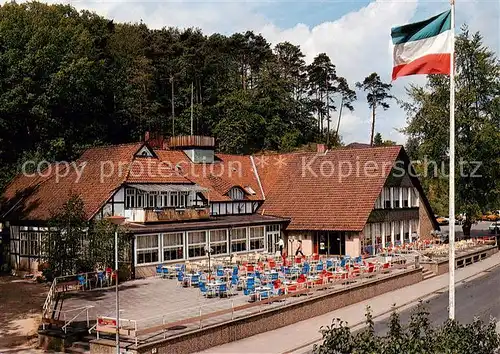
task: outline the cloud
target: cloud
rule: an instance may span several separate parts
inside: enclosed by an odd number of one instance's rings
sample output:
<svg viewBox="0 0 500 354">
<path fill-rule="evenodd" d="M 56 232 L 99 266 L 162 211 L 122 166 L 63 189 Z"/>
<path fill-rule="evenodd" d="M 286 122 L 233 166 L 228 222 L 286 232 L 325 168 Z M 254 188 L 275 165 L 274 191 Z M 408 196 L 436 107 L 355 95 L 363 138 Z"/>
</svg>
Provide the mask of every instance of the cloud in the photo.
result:
<svg viewBox="0 0 500 354">
<path fill-rule="evenodd" d="M 390 28 L 395 25 L 408 23 L 415 13 L 417 8 L 417 2 L 386 1 L 378 0 L 358 10 L 350 13 L 334 21 L 322 23 L 312 28 L 301 23 L 290 29 L 281 29 L 271 24 L 265 26 L 259 30 L 266 38 L 274 44 L 284 41 L 288 41 L 300 46 L 309 63 L 319 53 L 324 52 L 328 54 L 336 66 L 338 75 L 345 77 L 353 88 L 356 81 L 361 81 L 372 72 L 377 72 L 385 82 L 389 82 L 392 69 L 392 59 L 390 39 Z M 360 141 L 369 142 L 371 113 L 365 101 L 366 93 L 357 91 L 358 100 L 354 105 L 355 109 L 354 113 L 348 113 L 342 120 L 340 133 L 343 137 L 344 142 Z M 393 101 L 391 110 L 377 112 L 376 131 L 381 131 L 384 138 L 394 140 L 401 144 L 405 142 L 404 136 L 394 129 L 403 127 L 405 121 L 404 113 Z M 399 97 L 404 94 L 404 86 L 397 83 L 394 87 L 392 94 Z"/>
<path fill-rule="evenodd" d="M 151 28 L 160 28 L 165 26 L 192 27 L 200 27 L 207 35 L 217 32 L 229 35 L 235 32 L 250 30 L 263 34 L 273 45 L 286 40 L 300 46 L 309 63 L 318 54 L 324 52 L 328 54 L 337 68 L 337 73 L 347 79 L 351 86 L 373 72 L 377 72 L 385 82 L 389 81 L 392 68 L 392 57 L 390 39 L 390 28 L 395 25 L 399 25 L 424 19 L 448 8 L 448 2 L 437 3 L 433 0 L 376 0 L 363 7 L 348 13 L 338 19 L 311 26 L 299 22 L 291 28 L 279 28 L 268 14 L 284 1 L 279 0 L 257 1 L 238 0 L 224 1 L 179 0 L 169 1 L 146 0 L 139 2 L 120 0 L 100 2 L 94 1 L 69 1 L 78 9 L 90 10 L 119 22 L 143 22 Z M 469 0 L 456 3 L 457 27 L 466 22 L 472 31 L 481 31 L 484 37 L 485 44 L 498 53 L 500 52 L 500 3 L 496 0 Z M 346 112 L 341 124 L 341 133 L 345 142 L 358 141 L 367 142 L 369 138 L 371 113 L 367 106 L 364 92 L 358 92 L 358 101 L 354 103 L 355 112 Z M 405 112 L 393 101 L 389 110 L 377 112 L 376 131 L 381 132 L 384 139 L 390 139 L 404 144 L 405 137 L 396 130 L 406 125 Z M 414 76 L 400 79 L 393 83 L 392 95 L 405 100 L 405 87 L 410 83 L 425 84 L 425 76 Z M 334 2 L 329 4 L 334 19 L 336 6 Z M 345 9 L 345 4 L 338 3 L 340 13 Z M 289 6 L 293 7 L 296 2 L 288 1 Z M 286 12 L 281 12 L 279 16 L 287 16 Z M 48 4 L 59 1 L 47 0 Z M 336 126 L 336 117 L 331 122 Z"/>
</svg>

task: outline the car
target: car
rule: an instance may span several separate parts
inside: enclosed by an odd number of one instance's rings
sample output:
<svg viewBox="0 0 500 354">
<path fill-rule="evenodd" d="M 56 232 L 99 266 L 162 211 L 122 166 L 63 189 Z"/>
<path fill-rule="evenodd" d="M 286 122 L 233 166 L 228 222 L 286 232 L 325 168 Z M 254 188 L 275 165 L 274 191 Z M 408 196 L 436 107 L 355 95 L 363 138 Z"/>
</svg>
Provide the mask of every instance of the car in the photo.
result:
<svg viewBox="0 0 500 354">
<path fill-rule="evenodd" d="M 500 234 L 500 222 L 496 221 L 491 223 L 488 228 L 490 233 L 493 234 Z"/>
<path fill-rule="evenodd" d="M 437 221 L 439 225 L 448 225 L 449 223 L 449 218 L 440 216 L 441 217 L 437 217 L 436 220 Z"/>
</svg>

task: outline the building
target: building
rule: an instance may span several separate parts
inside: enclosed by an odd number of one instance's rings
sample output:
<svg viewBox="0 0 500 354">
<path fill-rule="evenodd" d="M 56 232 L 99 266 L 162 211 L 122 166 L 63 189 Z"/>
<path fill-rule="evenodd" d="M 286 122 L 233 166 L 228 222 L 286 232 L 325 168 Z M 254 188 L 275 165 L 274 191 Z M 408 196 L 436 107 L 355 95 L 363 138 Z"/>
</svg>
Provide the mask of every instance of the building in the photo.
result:
<svg viewBox="0 0 500 354">
<path fill-rule="evenodd" d="M 279 237 L 283 237 L 289 253 L 294 251 L 298 239 L 302 240 L 305 253 L 357 255 L 371 253 L 389 243 L 409 242 L 418 237 L 430 237 L 430 231 L 438 228 L 428 202 L 416 177 L 412 176 L 410 163 L 402 146 L 350 149 L 316 152 L 247 156 L 216 154 L 214 138 L 195 136 L 174 137 L 166 141 L 162 137 L 146 135 L 144 142 L 88 149 L 76 162 L 68 163 L 46 164 L 35 174 L 20 174 L 7 187 L 3 197 L 2 218 L 9 231 L 11 265 L 19 269 L 36 269 L 41 258 L 40 251 L 43 233 L 49 232 L 46 220 L 74 194 L 79 195 L 84 203 L 86 216 L 90 219 L 114 215 L 127 217 L 127 228 L 133 236 L 133 268 L 137 277 L 151 274 L 157 264 L 206 258 L 205 251 L 209 246 L 214 257 L 258 252 L 276 254 Z"/>
</svg>

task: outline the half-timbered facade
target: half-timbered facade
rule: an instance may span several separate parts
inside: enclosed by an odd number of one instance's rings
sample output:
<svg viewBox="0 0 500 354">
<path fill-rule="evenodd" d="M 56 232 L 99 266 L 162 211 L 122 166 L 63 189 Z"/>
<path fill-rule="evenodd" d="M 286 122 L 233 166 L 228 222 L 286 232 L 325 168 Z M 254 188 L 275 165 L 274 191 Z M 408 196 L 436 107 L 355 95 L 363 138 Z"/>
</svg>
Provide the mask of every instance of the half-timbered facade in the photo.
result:
<svg viewBox="0 0 500 354">
<path fill-rule="evenodd" d="M 277 252 L 276 242 L 283 236 L 288 253 L 294 252 L 294 241 L 302 239 L 304 253 L 347 254 L 352 256 L 375 252 L 386 245 L 412 241 L 418 237 L 426 237 L 437 226 L 417 178 L 410 176 L 409 169 L 396 177 L 394 165 L 399 161 L 408 168 L 410 162 L 401 146 L 373 148 L 346 149 L 318 152 L 248 156 L 216 154 L 214 138 L 193 136 L 172 138 L 167 141 L 158 136 L 151 137 L 148 133 L 144 142 L 88 149 L 74 164 L 50 164 L 42 173 L 17 176 L 6 189 L 2 209 L 2 220 L 9 230 L 10 260 L 13 267 L 21 269 L 35 269 L 42 256 L 40 246 L 51 214 L 63 205 L 73 193 L 81 197 L 88 220 L 114 215 L 124 216 L 133 239 L 131 259 L 136 276 L 149 275 L 157 264 L 206 258 L 206 250 L 211 248 L 213 257 L 230 257 L 236 254 Z M 367 171 L 345 173 L 339 166 L 369 162 L 373 164 Z"/>
</svg>

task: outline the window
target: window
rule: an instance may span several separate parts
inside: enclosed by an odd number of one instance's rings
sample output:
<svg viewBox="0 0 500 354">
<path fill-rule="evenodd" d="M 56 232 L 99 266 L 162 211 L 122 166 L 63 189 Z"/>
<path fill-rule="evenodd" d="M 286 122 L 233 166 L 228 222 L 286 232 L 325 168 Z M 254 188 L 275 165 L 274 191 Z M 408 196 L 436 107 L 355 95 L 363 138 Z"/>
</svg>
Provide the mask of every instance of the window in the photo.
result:
<svg viewBox="0 0 500 354">
<path fill-rule="evenodd" d="M 162 201 L 161 202 L 161 206 L 163 207 L 167 207 L 168 205 L 169 195 L 167 191 L 161 191 L 160 193 L 160 197 Z"/>
<path fill-rule="evenodd" d="M 184 250 L 183 239 L 183 232 L 179 233 L 171 233 L 163 234 L 163 260 L 166 261 L 175 260 L 184 258 L 183 254 Z"/>
<path fill-rule="evenodd" d="M 280 226 L 279 224 L 276 224 L 272 225 L 267 225 L 266 228 L 266 232 L 275 232 L 280 231 Z"/>
<path fill-rule="evenodd" d="M 30 232 L 29 235 L 29 255 L 38 257 L 40 254 L 40 233 L 36 232 Z"/>
<path fill-rule="evenodd" d="M 405 208 L 409 207 L 408 200 L 408 188 L 402 188 L 402 207 Z"/>
<path fill-rule="evenodd" d="M 219 254 L 224 254 L 228 253 L 227 250 L 227 230 L 223 229 L 225 230 L 214 230 L 210 231 L 210 247 L 212 250 L 212 254 L 216 255 Z"/>
<path fill-rule="evenodd" d="M 391 208 L 391 197 L 390 188 L 386 187 L 385 187 L 383 191 L 384 208 L 388 209 Z"/>
<path fill-rule="evenodd" d="M 397 245 L 401 243 L 401 222 L 399 221 L 395 221 L 394 223 L 393 221 L 394 227 L 394 235 L 395 244 Z"/>
<path fill-rule="evenodd" d="M 234 187 L 229 190 L 229 197 L 233 200 L 240 200 L 244 199 L 244 193 L 242 189 L 238 187 Z"/>
<path fill-rule="evenodd" d="M 375 204 L 374 208 L 377 209 L 382 209 L 383 207 L 383 190 L 378 197 L 375 203 Z"/>
<path fill-rule="evenodd" d="M 135 208 L 135 192 L 136 190 L 132 188 L 126 188 L 125 191 L 126 198 L 125 201 L 126 205 L 124 206 L 127 208 Z"/>
<path fill-rule="evenodd" d="M 189 192 L 180 192 L 179 195 L 179 207 L 183 208 L 188 206 L 188 202 Z"/>
<path fill-rule="evenodd" d="M 247 229 L 245 228 L 237 228 L 231 230 L 231 252 L 237 252 L 246 251 L 247 249 Z"/>
<path fill-rule="evenodd" d="M 250 250 L 257 250 L 264 249 L 264 227 L 251 227 L 250 230 Z"/>
<path fill-rule="evenodd" d="M 419 205 L 419 199 L 418 192 L 416 188 L 412 188 L 412 192 L 411 199 L 412 207 L 418 207 Z"/>
<path fill-rule="evenodd" d="M 205 255 L 206 239 L 206 231 L 192 231 L 188 233 L 188 257 L 191 258 L 196 257 L 200 257 Z"/>
<path fill-rule="evenodd" d="M 392 236 L 391 223 L 387 222 L 383 224 L 385 235 L 385 242 L 384 246 L 387 247 L 389 246 L 392 241 Z"/>
<path fill-rule="evenodd" d="M 155 208 L 157 206 L 156 201 L 158 192 L 156 192 L 152 191 L 147 194 L 148 198 L 148 205 L 146 205 L 150 208 Z"/>
<path fill-rule="evenodd" d="M 393 187 L 393 208 L 400 208 L 400 187 Z"/>
<path fill-rule="evenodd" d="M 170 201 L 169 206 L 172 207 L 178 207 L 178 192 L 170 192 Z"/>
<path fill-rule="evenodd" d="M 369 250 L 366 250 L 366 247 L 372 245 L 372 241 L 371 230 L 372 229 L 371 224 L 366 224 L 363 230 L 363 234 L 364 236 L 363 241 L 364 239 L 362 247 L 364 247 L 366 252 L 370 253 Z"/>
<path fill-rule="evenodd" d="M 408 243 L 410 241 L 409 226 L 409 220 L 404 220 L 403 222 L 402 220 L 403 226 L 403 240 Z"/>
<path fill-rule="evenodd" d="M 29 255 L 28 244 L 28 232 L 20 232 L 20 255 Z"/>
<path fill-rule="evenodd" d="M 413 219 L 415 220 L 410 220 L 411 230 L 413 236 L 412 237 L 412 238 L 416 236 L 415 235 L 419 236 L 419 220 L 417 219 Z"/>
<path fill-rule="evenodd" d="M 159 239 L 158 235 L 140 235 L 136 237 L 136 261 L 138 265 L 143 264 L 154 263 L 159 262 Z"/>
<path fill-rule="evenodd" d="M 145 194 L 143 191 L 137 190 L 136 191 L 136 208 L 142 208 L 146 206 Z"/>
</svg>

